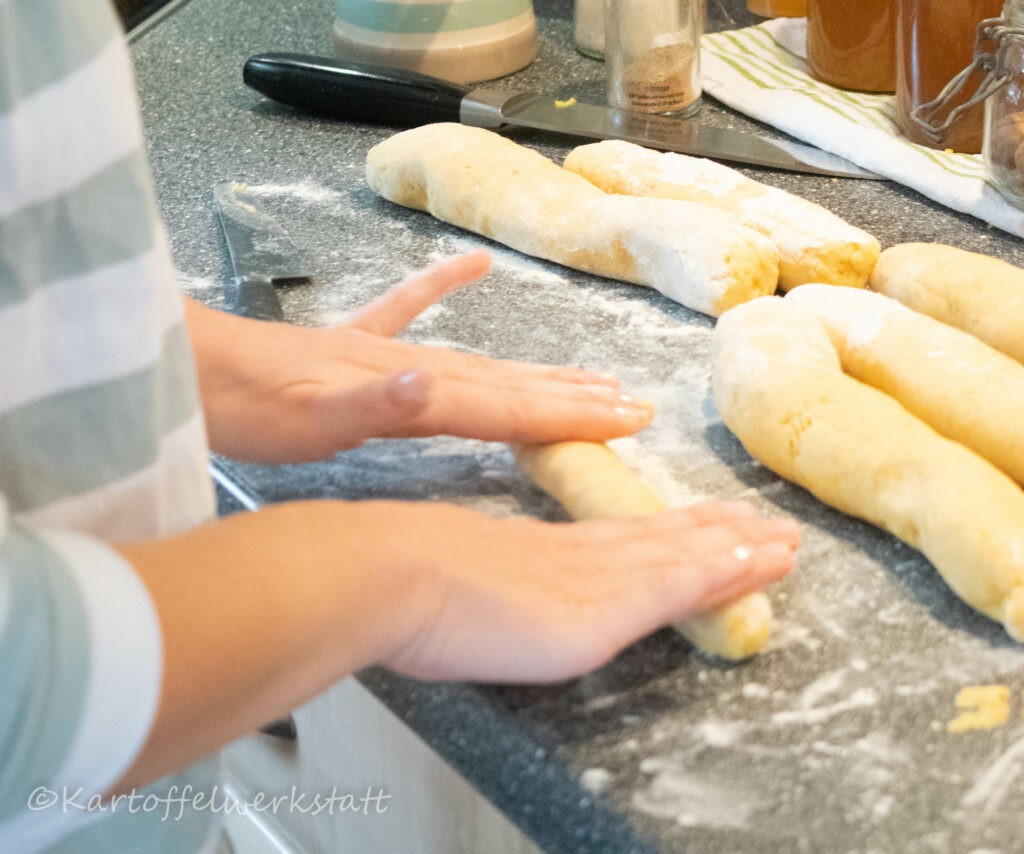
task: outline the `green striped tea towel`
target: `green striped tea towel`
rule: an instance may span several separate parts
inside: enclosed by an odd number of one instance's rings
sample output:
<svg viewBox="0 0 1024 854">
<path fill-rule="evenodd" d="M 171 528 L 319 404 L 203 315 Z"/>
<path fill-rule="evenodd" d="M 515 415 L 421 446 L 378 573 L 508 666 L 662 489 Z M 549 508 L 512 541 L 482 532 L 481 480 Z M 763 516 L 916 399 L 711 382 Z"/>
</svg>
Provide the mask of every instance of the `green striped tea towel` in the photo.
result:
<svg viewBox="0 0 1024 854">
<path fill-rule="evenodd" d="M 724 104 L 813 145 L 853 161 L 860 166 L 899 182 L 954 210 L 968 213 L 1015 235 L 1024 236 L 1024 211 L 1018 210 L 1000 195 L 986 174 L 981 156 L 941 152 L 910 143 L 900 136 L 894 123 L 895 97 L 844 91 L 814 80 L 808 72 L 805 56 L 806 18 L 779 18 L 748 28 L 704 35 L 702 46 L 702 72 L 704 91 Z"/>
</svg>

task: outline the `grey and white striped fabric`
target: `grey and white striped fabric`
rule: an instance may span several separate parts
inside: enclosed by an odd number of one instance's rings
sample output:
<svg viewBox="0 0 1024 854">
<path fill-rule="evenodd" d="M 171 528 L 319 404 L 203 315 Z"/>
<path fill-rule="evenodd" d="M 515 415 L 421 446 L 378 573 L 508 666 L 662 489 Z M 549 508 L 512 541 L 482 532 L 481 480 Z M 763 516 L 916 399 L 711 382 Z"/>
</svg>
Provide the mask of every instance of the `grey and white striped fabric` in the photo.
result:
<svg viewBox="0 0 1024 854">
<path fill-rule="evenodd" d="M 100 794 L 122 774 L 142 745 L 156 709 L 162 668 L 160 631 L 150 598 L 134 571 L 104 542 L 172 535 L 212 517 L 214 497 L 206 470 L 207 448 L 188 339 L 170 257 L 151 189 L 131 72 L 120 28 L 108 0 L 0 0 L 0 851 L 198 851 L 211 834 L 212 813 L 165 811 L 82 809 L 90 796 Z M 196 790 L 210 790 L 213 767 L 194 768 L 186 781 Z"/>
</svg>

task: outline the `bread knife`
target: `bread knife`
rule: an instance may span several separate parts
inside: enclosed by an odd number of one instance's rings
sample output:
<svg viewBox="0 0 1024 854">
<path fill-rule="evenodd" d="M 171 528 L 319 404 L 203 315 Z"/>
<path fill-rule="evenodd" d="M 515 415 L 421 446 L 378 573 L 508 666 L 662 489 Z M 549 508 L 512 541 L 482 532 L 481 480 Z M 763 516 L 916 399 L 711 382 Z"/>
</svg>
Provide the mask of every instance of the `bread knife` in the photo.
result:
<svg viewBox="0 0 1024 854">
<path fill-rule="evenodd" d="M 258 206 L 245 185 L 235 182 L 223 182 L 214 185 L 214 197 L 230 257 L 234 275 L 225 287 L 226 301 L 230 312 L 247 317 L 266 320 L 283 320 L 283 314 L 276 288 L 277 284 L 310 280 L 312 271 L 282 226 Z"/>
<path fill-rule="evenodd" d="M 409 127 L 436 122 L 456 122 L 488 129 L 514 126 L 585 138 L 625 140 L 654 149 L 677 152 L 733 162 L 827 176 L 885 180 L 881 177 L 837 156 L 806 145 L 698 123 L 695 119 L 682 119 L 569 101 L 562 102 L 535 92 L 466 87 L 415 72 L 358 62 L 290 53 L 264 53 L 249 58 L 244 65 L 243 78 L 247 85 L 276 101 L 327 117 Z"/>
</svg>

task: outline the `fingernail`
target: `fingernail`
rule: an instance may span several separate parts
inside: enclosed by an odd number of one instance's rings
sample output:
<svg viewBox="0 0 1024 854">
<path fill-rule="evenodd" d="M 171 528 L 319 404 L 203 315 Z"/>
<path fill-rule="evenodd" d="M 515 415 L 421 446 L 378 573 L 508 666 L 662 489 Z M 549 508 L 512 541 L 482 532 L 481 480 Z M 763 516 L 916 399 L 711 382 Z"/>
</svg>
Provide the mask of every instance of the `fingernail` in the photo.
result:
<svg viewBox="0 0 1024 854">
<path fill-rule="evenodd" d="M 731 553 L 734 558 L 739 561 L 749 561 L 753 555 L 752 551 L 749 547 L 741 545 L 733 548 Z"/>
<path fill-rule="evenodd" d="M 794 554 L 793 549 L 784 543 L 773 542 L 759 546 L 757 549 L 759 555 L 763 561 L 791 560 Z"/>
<path fill-rule="evenodd" d="M 614 409 L 615 414 L 623 418 L 635 421 L 640 420 L 646 421 L 650 420 L 652 413 L 650 409 L 635 407 L 618 406 Z"/>
<path fill-rule="evenodd" d="M 621 394 L 618 399 L 623 403 L 635 408 L 639 408 L 649 410 L 653 410 L 654 404 L 648 400 L 630 395 L 626 394 Z"/>
</svg>

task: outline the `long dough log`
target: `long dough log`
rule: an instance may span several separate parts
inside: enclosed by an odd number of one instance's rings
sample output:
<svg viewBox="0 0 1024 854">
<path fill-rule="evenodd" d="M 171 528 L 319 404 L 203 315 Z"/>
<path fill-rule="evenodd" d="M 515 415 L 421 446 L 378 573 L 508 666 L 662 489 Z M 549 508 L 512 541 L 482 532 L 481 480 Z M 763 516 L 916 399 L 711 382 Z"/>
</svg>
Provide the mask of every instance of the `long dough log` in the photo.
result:
<svg viewBox="0 0 1024 854">
<path fill-rule="evenodd" d="M 576 172 L 607 192 L 638 196 L 680 199 L 716 206 L 735 214 L 743 224 L 764 234 L 775 243 L 779 253 L 779 285 L 784 291 L 809 281 L 863 289 L 880 254 L 879 242 L 872 235 L 847 223 L 823 207 L 779 189 L 754 181 L 736 170 L 709 160 L 673 153 L 660 153 L 623 141 L 613 140 L 581 146 L 570 152 L 563 164 L 567 170 Z"/>
<path fill-rule="evenodd" d="M 777 473 L 809 490 L 824 502 L 885 529 L 925 554 L 956 594 L 979 611 L 1002 623 L 1013 638 L 1024 641 L 1024 492 L 1004 474 L 967 448 L 943 437 L 887 395 L 844 374 L 828 334 L 816 317 L 786 299 L 764 298 L 732 310 L 719 321 L 715 334 L 714 397 L 724 421 L 754 457 Z"/>
<path fill-rule="evenodd" d="M 886 393 L 941 434 L 974 450 L 1018 482 L 1024 485 L 1024 365 L 981 342 L 976 337 L 921 314 L 882 294 L 809 284 L 788 293 L 786 300 L 815 315 L 827 330 L 845 373 Z"/>
<path fill-rule="evenodd" d="M 581 520 L 648 514 L 663 510 L 667 507 L 620 458 L 603 443 L 578 441 L 516 448 L 517 460 L 525 472 L 545 491 L 557 499 L 574 519 Z M 676 629 L 703 652 L 733 660 L 745 659 L 761 651 L 770 637 L 772 613 L 770 602 L 763 593 L 757 592 L 712 610 L 686 618 L 675 625 Z"/>
<path fill-rule="evenodd" d="M 775 291 L 778 277 L 778 254 L 773 244 L 726 212 L 708 206 L 662 199 L 641 199 L 606 194 L 578 175 L 566 171 L 538 153 L 489 131 L 455 124 L 433 124 L 398 133 L 368 151 L 365 174 L 372 190 L 393 202 L 432 213 L 437 218 L 500 242 L 519 251 L 592 273 L 654 288 L 691 309 L 716 316 L 733 305 Z"/>
<path fill-rule="evenodd" d="M 896 299 L 913 309 L 969 333 L 1018 361 L 1024 362 L 1024 270 L 992 257 L 938 244 L 911 243 L 894 246 L 883 252 L 870 279 L 870 288 Z"/>
</svg>

